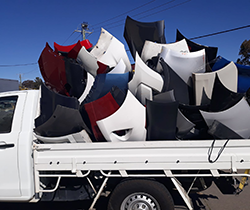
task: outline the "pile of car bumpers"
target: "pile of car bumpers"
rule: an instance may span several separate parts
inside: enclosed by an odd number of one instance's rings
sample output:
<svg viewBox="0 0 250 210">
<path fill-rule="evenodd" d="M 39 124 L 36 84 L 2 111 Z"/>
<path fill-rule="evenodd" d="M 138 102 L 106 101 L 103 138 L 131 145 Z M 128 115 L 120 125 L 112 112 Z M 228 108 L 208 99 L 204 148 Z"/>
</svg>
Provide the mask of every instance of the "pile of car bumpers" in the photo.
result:
<svg viewBox="0 0 250 210">
<path fill-rule="evenodd" d="M 79 41 L 75 44 L 68 46 L 61 46 L 54 42 L 54 51 L 47 43 L 41 54 L 38 62 L 42 76 L 45 82 L 41 86 L 40 116 L 35 119 L 35 125 L 34 134 L 40 141 L 53 143 L 60 142 L 80 142 L 89 139 L 94 142 L 100 142 L 107 141 L 111 142 L 169 140 L 220 139 L 234 139 L 249 138 L 250 134 L 250 109 L 247 99 L 247 91 L 250 86 L 250 67 L 236 64 L 220 56 L 217 57 L 217 48 L 200 45 L 191 41 L 185 37 L 177 30 L 176 42 L 166 44 L 164 30 L 164 21 L 150 22 L 139 22 L 127 16 L 124 32 L 124 36 L 136 64 L 131 64 L 123 44 L 106 30 L 102 29 L 98 42 L 94 46 L 87 40 Z"/>
</svg>

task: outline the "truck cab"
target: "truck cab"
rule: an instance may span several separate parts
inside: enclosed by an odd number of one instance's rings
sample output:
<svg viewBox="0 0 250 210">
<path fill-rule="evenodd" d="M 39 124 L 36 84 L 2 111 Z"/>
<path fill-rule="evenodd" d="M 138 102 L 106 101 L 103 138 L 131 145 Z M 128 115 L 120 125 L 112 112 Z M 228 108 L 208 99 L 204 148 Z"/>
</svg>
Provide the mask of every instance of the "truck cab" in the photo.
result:
<svg viewBox="0 0 250 210">
<path fill-rule="evenodd" d="M 0 93 L 0 170 L 0 200 L 9 201 L 7 200 L 28 201 L 32 199 L 34 195 L 34 188 L 33 165 L 32 150 L 33 134 L 34 118 L 37 113 L 39 90 L 31 90 L 27 91 L 13 91 L 2 93 Z"/>
</svg>

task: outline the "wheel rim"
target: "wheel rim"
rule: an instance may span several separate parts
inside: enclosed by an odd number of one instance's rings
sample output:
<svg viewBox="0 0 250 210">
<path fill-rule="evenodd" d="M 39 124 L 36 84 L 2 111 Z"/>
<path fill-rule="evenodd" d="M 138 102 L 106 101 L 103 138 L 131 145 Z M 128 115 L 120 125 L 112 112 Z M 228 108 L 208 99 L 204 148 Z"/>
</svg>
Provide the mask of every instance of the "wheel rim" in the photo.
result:
<svg viewBox="0 0 250 210">
<path fill-rule="evenodd" d="M 160 210 L 160 207 L 157 201 L 150 195 L 146 193 L 140 192 L 129 195 L 129 196 L 126 197 L 122 203 L 120 210 Z"/>
</svg>

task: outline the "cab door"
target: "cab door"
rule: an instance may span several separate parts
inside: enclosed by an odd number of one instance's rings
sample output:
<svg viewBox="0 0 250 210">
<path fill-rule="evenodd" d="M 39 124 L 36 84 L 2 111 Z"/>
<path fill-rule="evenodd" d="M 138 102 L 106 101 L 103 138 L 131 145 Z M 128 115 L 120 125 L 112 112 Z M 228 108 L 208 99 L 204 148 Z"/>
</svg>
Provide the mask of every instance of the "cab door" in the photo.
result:
<svg viewBox="0 0 250 210">
<path fill-rule="evenodd" d="M 0 200 L 9 199 L 13 197 L 21 197 L 20 185 L 20 181 L 18 163 L 18 153 L 17 146 L 19 135 L 21 128 L 23 117 L 23 113 L 26 95 L 25 92 L 12 92 L 8 93 L 1 93 L 0 96 Z"/>
</svg>

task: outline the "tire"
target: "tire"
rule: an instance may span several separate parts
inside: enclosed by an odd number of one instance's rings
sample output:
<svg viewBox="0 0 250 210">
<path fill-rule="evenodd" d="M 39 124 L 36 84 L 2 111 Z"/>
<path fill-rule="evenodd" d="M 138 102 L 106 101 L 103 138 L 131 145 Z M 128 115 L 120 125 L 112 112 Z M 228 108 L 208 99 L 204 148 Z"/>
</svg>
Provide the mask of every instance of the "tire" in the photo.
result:
<svg viewBox="0 0 250 210">
<path fill-rule="evenodd" d="M 173 200 L 169 192 L 166 187 L 162 184 L 153 180 L 133 179 L 135 180 L 130 180 L 124 181 L 118 184 L 113 191 L 110 196 L 107 210 L 174 210 L 174 205 Z"/>
</svg>

